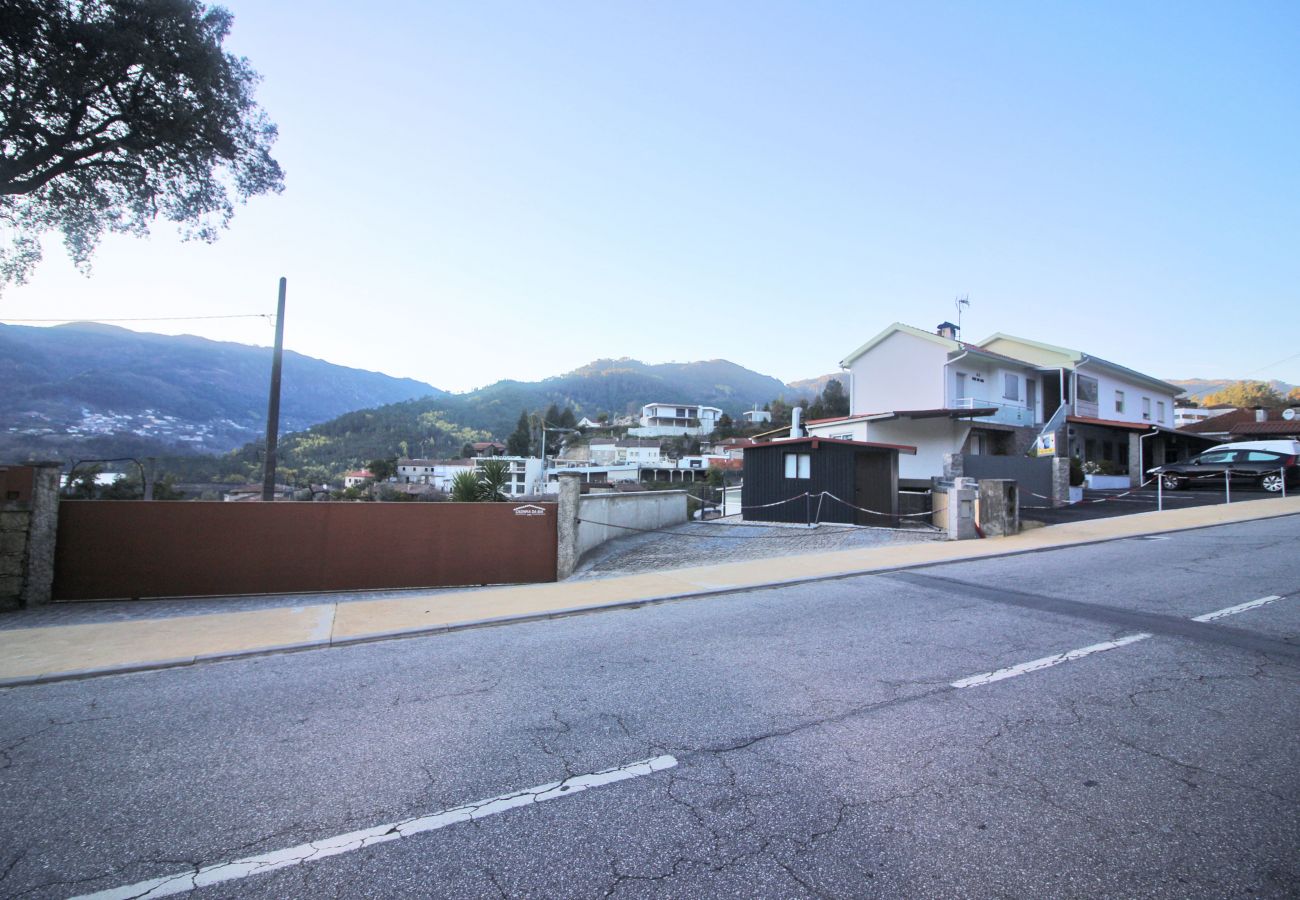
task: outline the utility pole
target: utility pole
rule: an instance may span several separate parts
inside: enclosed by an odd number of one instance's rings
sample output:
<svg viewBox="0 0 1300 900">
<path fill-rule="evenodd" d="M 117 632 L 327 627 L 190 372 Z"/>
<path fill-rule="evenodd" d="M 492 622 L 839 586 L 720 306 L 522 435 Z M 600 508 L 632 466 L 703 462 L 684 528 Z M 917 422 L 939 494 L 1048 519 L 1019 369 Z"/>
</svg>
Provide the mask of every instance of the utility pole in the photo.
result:
<svg viewBox="0 0 1300 900">
<path fill-rule="evenodd" d="M 287 279 L 281 276 L 279 285 L 275 340 L 268 407 L 262 501 L 272 501 L 275 497 L 276 459 L 277 451 L 283 344 L 283 336 Z"/>
</svg>

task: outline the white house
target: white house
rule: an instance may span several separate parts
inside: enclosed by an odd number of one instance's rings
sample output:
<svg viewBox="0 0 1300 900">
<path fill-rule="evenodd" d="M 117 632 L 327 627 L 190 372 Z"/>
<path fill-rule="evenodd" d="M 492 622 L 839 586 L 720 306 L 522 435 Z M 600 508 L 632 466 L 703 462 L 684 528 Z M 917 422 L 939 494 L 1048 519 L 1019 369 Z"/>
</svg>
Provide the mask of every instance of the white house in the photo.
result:
<svg viewBox="0 0 1300 900">
<path fill-rule="evenodd" d="M 917 455 L 900 457 L 900 479 L 918 480 L 941 474 L 946 453 L 1023 455 L 1039 447 L 1041 454 L 1076 455 L 1087 461 L 1110 460 L 1119 471 L 1139 469 L 1137 433 L 1172 429 L 1175 386 L 1119 365 L 1076 351 L 999 333 L 977 344 L 958 341 L 955 326 L 943 322 L 934 333 L 895 322 L 840 362 L 849 373 L 850 413 L 847 417 L 807 422 L 808 435 L 916 446 Z"/>
<path fill-rule="evenodd" d="M 368 470 L 362 469 L 346 472 L 344 478 L 344 484 L 345 488 L 350 488 L 360 486 L 373 479 L 372 475 Z"/>
<path fill-rule="evenodd" d="M 1188 425 L 1202 422 L 1218 416 L 1234 412 L 1236 407 L 1228 405 L 1209 408 L 1176 406 L 1174 410 L 1174 428 L 1181 428 Z"/>
<path fill-rule="evenodd" d="M 627 438 L 617 441 L 615 446 L 616 462 L 621 463 L 632 463 L 640 465 L 658 465 L 661 460 L 661 449 L 659 441 L 637 438 Z"/>
<path fill-rule="evenodd" d="M 765 423 L 770 423 L 772 420 L 771 412 L 767 410 L 760 410 L 754 409 L 745 411 L 740 415 L 748 425 L 755 425 Z"/>
<path fill-rule="evenodd" d="M 704 436 L 713 432 L 722 413 L 721 409 L 708 406 L 680 404 L 652 403 L 644 406 L 640 418 L 640 425 L 629 429 L 627 434 L 642 437 Z"/>
<path fill-rule="evenodd" d="M 396 481 L 401 484 L 415 484 L 428 485 L 439 491 L 450 492 L 451 483 L 458 474 L 472 470 L 478 460 L 472 458 L 464 459 L 442 460 L 419 458 L 398 458 Z"/>
</svg>

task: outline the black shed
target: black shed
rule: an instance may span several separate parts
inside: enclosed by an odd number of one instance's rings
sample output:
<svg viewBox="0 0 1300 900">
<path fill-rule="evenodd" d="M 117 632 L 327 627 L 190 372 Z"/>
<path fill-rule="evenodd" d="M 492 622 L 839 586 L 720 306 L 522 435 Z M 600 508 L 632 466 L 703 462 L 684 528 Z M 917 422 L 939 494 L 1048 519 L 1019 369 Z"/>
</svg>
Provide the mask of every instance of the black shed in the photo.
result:
<svg viewBox="0 0 1300 900">
<path fill-rule="evenodd" d="M 744 449 L 744 474 L 742 492 L 743 520 L 806 524 L 815 521 L 865 525 L 898 525 L 898 453 L 916 454 L 916 448 L 911 446 L 815 437 L 792 439 L 778 439 Z"/>
</svg>

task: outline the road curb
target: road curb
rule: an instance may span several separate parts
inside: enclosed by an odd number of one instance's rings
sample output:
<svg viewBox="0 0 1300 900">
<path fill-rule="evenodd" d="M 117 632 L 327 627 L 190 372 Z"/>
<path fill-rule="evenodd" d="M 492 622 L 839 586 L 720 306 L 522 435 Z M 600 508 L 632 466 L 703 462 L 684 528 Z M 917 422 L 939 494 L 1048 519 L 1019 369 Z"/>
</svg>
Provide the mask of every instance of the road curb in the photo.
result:
<svg viewBox="0 0 1300 900">
<path fill-rule="evenodd" d="M 339 638 L 330 638 L 163 660 L 98 667 L 0 679 L 0 689 L 146 672 L 262 656 L 338 648 L 513 624 L 520 624 L 729 595 L 748 591 L 769 590 L 873 575 L 1069 549 L 1161 534 L 1178 533 L 1300 515 L 1296 512 L 1287 511 L 1235 521 L 1151 529 L 1140 533 L 1095 538 L 1042 547 L 1013 548 L 993 553 L 976 553 L 949 559 L 883 566 L 742 585 L 734 585 L 519 614 L 376 632 Z M 972 546 L 983 546 L 982 540 Z"/>
</svg>

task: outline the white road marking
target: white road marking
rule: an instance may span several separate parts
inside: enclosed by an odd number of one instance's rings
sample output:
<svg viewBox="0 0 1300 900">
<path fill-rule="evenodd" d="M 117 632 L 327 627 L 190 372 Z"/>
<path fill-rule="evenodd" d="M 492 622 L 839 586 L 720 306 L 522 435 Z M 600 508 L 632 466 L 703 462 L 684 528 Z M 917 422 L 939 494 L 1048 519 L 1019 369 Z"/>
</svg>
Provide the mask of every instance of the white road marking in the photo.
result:
<svg viewBox="0 0 1300 900">
<path fill-rule="evenodd" d="M 1261 598 L 1194 617 L 1192 621 L 1207 622 L 1222 618 L 1252 609 L 1263 606 L 1281 599 L 1280 595 L 1272 595 Z"/>
<path fill-rule="evenodd" d="M 465 822 L 484 818 L 516 808 L 572 795 L 590 789 L 676 767 L 677 759 L 670 755 L 662 755 L 599 772 L 565 779 L 400 822 L 377 826 L 243 859 L 204 866 L 193 871 L 178 873 L 78 897 L 72 900 L 127 900 L 131 898 L 154 898 L 192 891 L 206 886 L 266 873 Z"/>
<path fill-rule="evenodd" d="M 1084 657 L 1096 653 L 1115 649 L 1152 637 L 1150 633 L 1138 633 L 1110 641 L 1100 643 L 1000 669 L 964 678 L 950 683 L 953 688 L 965 688 L 987 684 L 1039 670 Z"/>
</svg>

